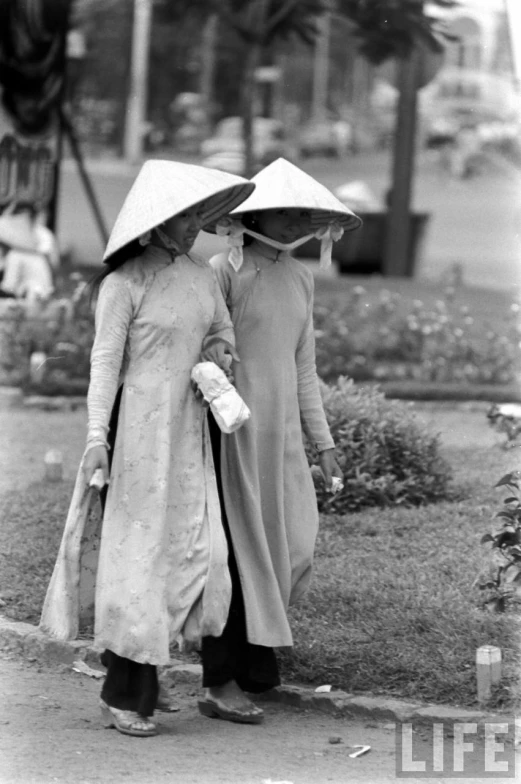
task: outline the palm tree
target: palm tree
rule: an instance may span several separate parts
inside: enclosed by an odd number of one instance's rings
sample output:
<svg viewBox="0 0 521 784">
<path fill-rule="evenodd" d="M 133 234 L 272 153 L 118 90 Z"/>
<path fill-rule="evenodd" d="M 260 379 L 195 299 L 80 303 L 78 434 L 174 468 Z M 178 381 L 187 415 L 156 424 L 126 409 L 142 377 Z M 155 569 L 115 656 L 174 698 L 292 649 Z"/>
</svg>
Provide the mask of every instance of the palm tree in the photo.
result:
<svg viewBox="0 0 521 784">
<path fill-rule="evenodd" d="M 317 20 L 329 7 L 329 0 L 213 0 L 213 8 L 225 24 L 230 25 L 247 45 L 247 51 L 242 74 L 242 103 L 243 135 L 245 150 L 244 172 L 247 177 L 253 174 L 254 161 L 253 154 L 253 119 L 255 88 L 255 72 L 261 63 L 263 54 L 275 40 L 295 35 L 308 44 L 312 45 L 318 32 Z"/>
<path fill-rule="evenodd" d="M 417 90 L 419 86 L 419 70 L 429 56 L 443 53 L 443 37 L 448 38 L 442 13 L 458 4 L 453 0 L 432 0 L 426 5 L 423 0 L 337 0 L 337 10 L 353 22 L 361 54 L 376 66 L 394 57 L 398 64 L 398 77 L 399 99 L 394 142 L 392 187 L 390 192 L 386 242 L 384 253 L 384 274 L 407 274 L 409 256 L 410 238 L 410 211 L 411 191 L 414 163 L 414 154 L 417 108 Z"/>
</svg>

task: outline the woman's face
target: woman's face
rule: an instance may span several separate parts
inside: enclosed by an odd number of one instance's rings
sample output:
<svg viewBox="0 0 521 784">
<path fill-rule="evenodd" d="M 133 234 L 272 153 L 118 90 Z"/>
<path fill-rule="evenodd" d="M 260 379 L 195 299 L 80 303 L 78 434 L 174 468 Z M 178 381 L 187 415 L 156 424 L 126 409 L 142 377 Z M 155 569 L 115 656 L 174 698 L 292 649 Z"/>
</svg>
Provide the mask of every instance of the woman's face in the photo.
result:
<svg viewBox="0 0 521 784">
<path fill-rule="evenodd" d="M 310 211 L 303 209 L 291 209 L 282 208 L 278 209 L 262 211 L 255 214 L 255 219 L 259 228 L 259 233 L 269 237 L 274 240 L 284 243 L 290 243 L 310 233 L 311 233 L 310 222 Z"/>
<path fill-rule="evenodd" d="M 202 227 L 202 209 L 199 204 L 167 220 L 162 226 L 163 231 L 173 240 L 177 243 L 181 251 L 185 253 L 191 249 L 199 232 Z"/>
</svg>

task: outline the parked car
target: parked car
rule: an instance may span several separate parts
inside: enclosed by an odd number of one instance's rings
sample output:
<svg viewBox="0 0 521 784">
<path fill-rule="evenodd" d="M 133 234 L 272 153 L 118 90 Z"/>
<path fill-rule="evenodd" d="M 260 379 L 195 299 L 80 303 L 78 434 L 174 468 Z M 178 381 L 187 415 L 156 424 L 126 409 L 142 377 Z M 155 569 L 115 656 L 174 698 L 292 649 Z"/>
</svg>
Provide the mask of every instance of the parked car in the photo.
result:
<svg viewBox="0 0 521 784">
<path fill-rule="evenodd" d="M 214 134 L 200 145 L 203 165 L 232 172 L 241 171 L 238 167 L 244 156 L 244 143 L 242 135 L 242 117 L 229 117 L 222 120 L 217 124 Z M 287 138 L 283 123 L 272 118 L 256 117 L 253 122 L 253 153 L 256 163 L 264 167 L 279 156 L 292 160 L 296 159 L 296 151 Z"/>
<path fill-rule="evenodd" d="M 304 126 L 301 130 L 298 137 L 299 151 L 302 157 L 322 156 L 331 157 L 342 157 L 348 153 L 351 147 L 353 139 L 352 129 L 349 123 L 341 120 L 332 121 L 326 120 L 321 122 L 313 121 Z"/>
</svg>

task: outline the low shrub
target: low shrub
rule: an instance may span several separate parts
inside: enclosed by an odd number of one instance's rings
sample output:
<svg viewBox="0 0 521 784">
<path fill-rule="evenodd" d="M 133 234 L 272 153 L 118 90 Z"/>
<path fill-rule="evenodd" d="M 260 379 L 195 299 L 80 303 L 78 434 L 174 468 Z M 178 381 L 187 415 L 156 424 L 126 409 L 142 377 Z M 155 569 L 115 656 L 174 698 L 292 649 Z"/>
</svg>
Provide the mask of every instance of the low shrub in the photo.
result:
<svg viewBox="0 0 521 784">
<path fill-rule="evenodd" d="M 418 505 L 442 500 L 451 496 L 451 468 L 440 455 L 438 436 L 431 434 L 417 422 L 409 405 L 399 401 L 390 401 L 375 387 L 358 387 L 351 381 L 341 377 L 334 386 L 322 385 L 323 402 L 332 435 L 337 447 L 336 455 L 343 474 L 344 488 L 334 496 L 326 492 L 324 485 L 317 482 L 317 495 L 321 511 L 342 513 L 368 506 Z M 308 444 L 308 458 L 315 464 L 318 458 Z"/>
</svg>

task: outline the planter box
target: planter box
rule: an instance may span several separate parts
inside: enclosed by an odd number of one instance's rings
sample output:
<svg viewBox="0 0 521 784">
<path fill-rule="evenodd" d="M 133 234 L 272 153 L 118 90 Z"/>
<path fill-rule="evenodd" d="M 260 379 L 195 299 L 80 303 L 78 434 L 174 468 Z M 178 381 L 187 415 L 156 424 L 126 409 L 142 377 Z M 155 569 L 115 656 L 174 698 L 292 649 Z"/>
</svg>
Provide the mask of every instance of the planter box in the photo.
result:
<svg viewBox="0 0 521 784">
<path fill-rule="evenodd" d="M 341 274 L 383 274 L 383 258 L 387 212 L 359 212 L 363 224 L 360 229 L 350 232 L 346 232 L 340 240 L 333 244 L 332 256 Z M 411 229 L 410 244 L 405 276 L 413 277 L 416 263 L 421 249 L 430 215 L 426 213 L 412 213 L 411 218 Z M 297 250 L 295 254 L 302 258 L 319 258 L 320 252 L 320 244 L 318 240 L 312 239 Z"/>
</svg>

